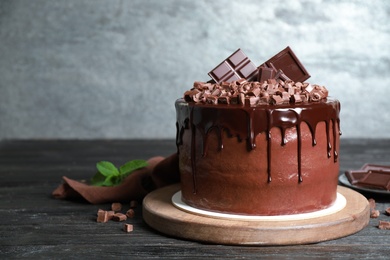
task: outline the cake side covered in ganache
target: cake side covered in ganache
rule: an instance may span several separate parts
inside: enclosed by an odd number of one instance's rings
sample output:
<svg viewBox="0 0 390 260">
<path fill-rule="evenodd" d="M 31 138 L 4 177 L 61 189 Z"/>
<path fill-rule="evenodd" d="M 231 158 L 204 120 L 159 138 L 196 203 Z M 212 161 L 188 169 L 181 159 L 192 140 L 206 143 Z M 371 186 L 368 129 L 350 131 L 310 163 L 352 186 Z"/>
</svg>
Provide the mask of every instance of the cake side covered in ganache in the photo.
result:
<svg viewBox="0 0 390 260">
<path fill-rule="evenodd" d="M 187 205 L 206 210 L 233 214 L 256 215 L 284 215 L 310 212 L 330 207 L 336 199 L 339 168 L 340 104 L 338 100 L 328 97 L 328 92 L 325 87 L 308 83 L 294 81 L 280 69 L 274 67 L 270 69 L 265 63 L 244 78 L 234 71 L 238 76 L 231 78 L 230 82 L 222 80 L 218 82 L 195 82 L 193 88 L 185 93 L 183 98 L 177 100 L 175 104 L 177 115 L 177 134 L 176 141 L 179 157 L 182 199 Z"/>
</svg>

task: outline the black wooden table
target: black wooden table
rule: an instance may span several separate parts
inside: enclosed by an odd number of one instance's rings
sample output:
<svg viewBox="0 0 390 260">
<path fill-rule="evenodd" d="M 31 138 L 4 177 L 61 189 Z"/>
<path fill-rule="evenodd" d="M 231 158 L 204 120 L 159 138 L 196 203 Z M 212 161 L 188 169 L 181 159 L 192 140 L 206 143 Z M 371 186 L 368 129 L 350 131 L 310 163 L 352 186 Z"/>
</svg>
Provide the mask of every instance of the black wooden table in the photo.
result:
<svg viewBox="0 0 390 260">
<path fill-rule="evenodd" d="M 60 258 L 69 259 L 73 258 L 96 259 L 114 257 L 134 259 L 153 258 L 179 259 L 184 258 L 238 258 L 242 259 L 263 257 L 302 258 L 324 257 L 329 258 L 352 258 L 359 259 L 366 258 L 377 259 L 390 257 L 390 230 L 381 230 L 377 228 L 379 219 L 390 221 L 390 217 L 384 214 L 384 210 L 390 206 L 390 198 L 385 195 L 364 194 L 367 198 L 374 197 L 381 214 L 379 218 L 370 220 L 369 226 L 353 235 L 335 240 L 308 245 L 273 247 L 228 246 L 206 244 L 169 237 L 155 231 L 143 223 L 141 206 L 135 209 L 136 217 L 127 222 L 134 224 L 134 231 L 130 233 L 122 231 L 122 223 L 111 221 L 107 223 L 96 223 L 96 215 L 98 208 L 109 209 L 110 205 L 91 205 L 87 203 L 53 199 L 50 193 L 60 184 L 62 175 L 75 179 L 87 179 L 95 172 L 95 163 L 102 160 L 111 161 L 117 165 L 132 159 L 145 159 L 157 155 L 168 156 L 176 151 L 174 140 L 128 140 L 60 141 L 46 140 L 30 141 L 2 140 L 0 144 L 0 259 L 25 257 L 38 258 Z M 390 165 L 390 140 L 378 140 L 342 139 L 340 154 L 341 159 L 340 174 L 348 169 L 357 169 L 366 162 Z"/>
</svg>

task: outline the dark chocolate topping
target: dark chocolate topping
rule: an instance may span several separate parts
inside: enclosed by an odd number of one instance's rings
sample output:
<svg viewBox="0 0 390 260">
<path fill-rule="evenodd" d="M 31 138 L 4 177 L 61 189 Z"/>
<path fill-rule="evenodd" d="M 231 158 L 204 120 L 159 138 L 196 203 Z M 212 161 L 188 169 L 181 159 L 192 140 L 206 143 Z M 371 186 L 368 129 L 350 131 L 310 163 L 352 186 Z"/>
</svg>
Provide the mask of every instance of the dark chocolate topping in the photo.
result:
<svg viewBox="0 0 390 260">
<path fill-rule="evenodd" d="M 242 78 L 247 79 L 254 77 L 257 73 L 257 68 L 255 64 L 249 59 L 241 49 L 239 49 L 236 51 L 221 63 L 211 71 L 208 74 L 212 79 L 219 83 L 224 82 L 231 82 Z"/>
<path fill-rule="evenodd" d="M 223 139 L 222 134 L 225 130 L 230 137 L 237 137 L 238 141 L 245 140 L 249 151 L 256 148 L 256 136 L 261 133 L 267 134 L 268 164 L 268 182 L 271 182 L 271 175 L 272 171 L 270 163 L 271 157 L 271 128 L 276 127 L 280 129 L 282 134 L 282 146 L 286 143 L 285 133 L 287 128 L 296 128 L 298 138 L 297 163 L 298 181 L 302 182 L 301 169 L 301 147 L 300 124 L 306 122 L 312 134 L 312 146 L 316 145 L 316 139 L 315 134 L 317 124 L 322 121 L 326 123 L 327 143 L 327 152 L 328 158 L 332 157 L 330 151 L 333 146 L 334 152 L 333 156 L 335 163 L 338 159 L 336 135 L 340 135 L 339 122 L 339 117 L 340 105 L 339 101 L 331 99 L 326 99 L 313 103 L 302 103 L 298 105 L 288 104 L 275 106 L 269 105 L 245 106 L 236 106 L 219 104 L 218 106 L 191 102 L 186 102 L 182 99 L 178 99 L 175 104 L 177 113 L 177 137 L 176 141 L 178 148 L 182 143 L 182 136 L 185 130 L 191 128 L 192 136 L 192 145 L 191 158 L 192 162 L 194 183 L 196 174 L 195 159 L 195 137 L 196 130 L 200 132 L 203 145 L 202 155 L 207 157 L 207 138 L 211 130 L 217 130 L 219 141 L 219 149 L 223 149 Z M 333 144 L 329 143 L 331 139 L 329 135 L 330 125 L 332 121 Z"/>
<path fill-rule="evenodd" d="M 258 67 L 249 59 L 241 49 L 239 49 L 223 61 L 207 74 L 216 82 L 219 83 L 226 82 L 230 82 L 241 79 L 245 79 L 249 81 L 256 80 L 262 82 L 271 78 L 279 78 L 283 80 L 291 80 L 297 82 L 303 82 L 309 78 L 310 76 L 306 69 L 296 56 L 290 47 L 288 46 Z"/>
<path fill-rule="evenodd" d="M 325 87 L 308 83 L 294 82 L 290 80 L 283 81 L 272 78 L 262 82 L 256 82 L 258 81 L 249 82 L 244 79 L 240 79 L 232 82 L 214 83 L 194 82 L 194 85 L 192 89 L 184 93 L 184 99 L 188 102 L 205 103 L 217 105 L 218 104 L 244 104 L 250 106 L 255 106 L 261 104 L 269 104 L 278 105 L 292 103 L 299 103 L 304 101 L 313 102 L 317 102 L 328 97 L 328 91 Z M 280 75 L 284 75 L 282 72 Z"/>
<path fill-rule="evenodd" d="M 292 80 L 298 82 L 303 82 L 309 78 L 310 78 L 310 75 L 291 49 L 290 47 L 286 47 L 286 48 L 268 60 L 264 64 L 260 65 L 263 66 L 276 69 L 277 70 L 281 70 Z"/>
</svg>

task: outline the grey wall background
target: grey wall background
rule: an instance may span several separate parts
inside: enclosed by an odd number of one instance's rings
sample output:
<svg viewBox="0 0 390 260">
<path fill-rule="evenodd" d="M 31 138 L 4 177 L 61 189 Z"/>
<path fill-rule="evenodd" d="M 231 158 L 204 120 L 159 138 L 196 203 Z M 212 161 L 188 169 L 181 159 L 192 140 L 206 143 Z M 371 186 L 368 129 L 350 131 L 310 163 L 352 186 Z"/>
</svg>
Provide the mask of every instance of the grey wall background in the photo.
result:
<svg viewBox="0 0 390 260">
<path fill-rule="evenodd" d="M 1 0 L 0 5 L 0 139 L 11 138 L 174 138 L 176 134 L 174 101 L 197 80 L 208 80 L 207 72 L 239 47 L 258 65 L 289 45 L 298 56 L 312 76 L 308 81 L 327 86 L 331 96 L 338 98 L 342 103 L 341 126 L 344 137 L 390 138 L 390 1 L 337 1 L 287 1 L 249 0 L 231 1 L 215 0 L 211 1 L 139 0 L 130 1 L 120 0 L 102 1 L 75 0 L 61 1 L 37 0 L 33 1 Z"/>
</svg>

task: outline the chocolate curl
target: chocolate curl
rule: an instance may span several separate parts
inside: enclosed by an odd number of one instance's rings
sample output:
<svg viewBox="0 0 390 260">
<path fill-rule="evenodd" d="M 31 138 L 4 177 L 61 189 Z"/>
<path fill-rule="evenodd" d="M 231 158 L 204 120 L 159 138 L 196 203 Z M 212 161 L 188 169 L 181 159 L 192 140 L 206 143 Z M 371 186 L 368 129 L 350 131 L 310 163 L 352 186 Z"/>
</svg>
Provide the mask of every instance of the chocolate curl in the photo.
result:
<svg viewBox="0 0 390 260">
<path fill-rule="evenodd" d="M 135 171 L 124 180 L 124 182 L 117 186 L 109 187 L 104 187 L 92 186 L 63 176 L 64 183 L 54 190 L 52 194 L 53 197 L 59 199 L 78 199 L 83 198 L 93 204 L 98 204 L 112 202 L 137 200 L 140 201 L 151 191 L 158 187 L 161 187 L 173 183 L 178 182 L 179 176 L 177 156 L 173 155 L 165 159 L 162 157 L 153 157 L 148 160 L 148 166 L 144 168 Z"/>
<path fill-rule="evenodd" d="M 328 96 L 328 92 L 326 88 L 325 87 L 317 86 L 317 84 L 311 92 L 310 95 L 310 100 L 316 102 L 322 99 L 327 97 Z"/>
<path fill-rule="evenodd" d="M 317 90 L 313 90 L 310 94 L 310 100 L 314 102 L 317 102 L 321 100 L 322 98 L 322 94 L 321 92 Z"/>
</svg>

